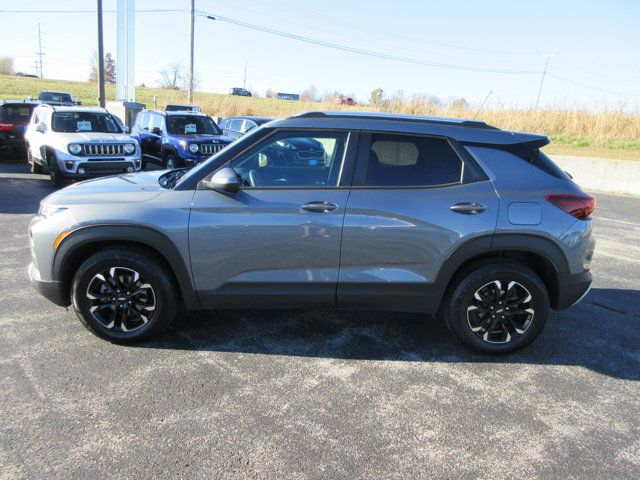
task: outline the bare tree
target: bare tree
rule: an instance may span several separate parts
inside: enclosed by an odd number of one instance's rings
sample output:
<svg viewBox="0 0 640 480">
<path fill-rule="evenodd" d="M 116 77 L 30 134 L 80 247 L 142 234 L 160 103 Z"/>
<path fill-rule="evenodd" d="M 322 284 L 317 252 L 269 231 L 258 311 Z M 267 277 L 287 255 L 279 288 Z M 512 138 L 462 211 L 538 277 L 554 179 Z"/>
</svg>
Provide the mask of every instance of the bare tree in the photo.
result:
<svg viewBox="0 0 640 480">
<path fill-rule="evenodd" d="M 184 76 L 184 70 L 181 64 L 177 63 L 172 63 L 163 69 L 159 72 L 161 77 L 158 81 L 160 88 L 168 89 L 173 90 L 180 90 L 183 84 Z"/>
<path fill-rule="evenodd" d="M 0 59 L 0 74 L 9 75 L 11 75 L 15 73 L 14 68 L 14 59 L 13 57 L 5 56 L 1 56 Z"/>
<path fill-rule="evenodd" d="M 265 97 L 268 98 L 275 98 L 276 94 L 274 90 L 270 88 L 265 91 Z"/>
<path fill-rule="evenodd" d="M 104 61 L 104 79 L 106 84 L 116 84 L 116 64 L 111 53 L 106 53 Z M 89 63 L 90 69 L 89 82 L 98 82 L 98 63 L 97 52 L 94 48 L 90 56 Z"/>
<path fill-rule="evenodd" d="M 370 94 L 369 104 L 376 106 L 379 106 L 383 104 L 385 100 L 385 97 L 384 92 L 382 88 L 375 88 Z"/>
<path fill-rule="evenodd" d="M 104 75 L 105 83 L 110 84 L 116 84 L 116 65 L 115 61 L 110 53 L 106 53 L 104 61 Z"/>
<path fill-rule="evenodd" d="M 312 85 L 308 87 L 301 93 L 300 98 L 300 100 L 310 102 L 315 102 L 319 101 L 319 97 L 318 90 L 314 85 Z"/>
</svg>

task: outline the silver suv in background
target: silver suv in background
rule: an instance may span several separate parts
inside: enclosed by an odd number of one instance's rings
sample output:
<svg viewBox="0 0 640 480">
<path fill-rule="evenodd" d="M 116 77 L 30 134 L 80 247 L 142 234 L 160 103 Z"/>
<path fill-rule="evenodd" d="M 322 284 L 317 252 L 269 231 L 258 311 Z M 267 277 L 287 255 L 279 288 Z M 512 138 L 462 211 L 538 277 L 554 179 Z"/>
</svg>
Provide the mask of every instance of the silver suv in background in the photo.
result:
<svg viewBox="0 0 640 480">
<path fill-rule="evenodd" d="M 539 150 L 549 142 L 545 136 L 503 131 L 477 121 L 345 112 L 309 112 L 256 129 L 194 168 L 124 175 L 78 184 L 48 196 L 30 225 L 32 257 L 30 276 L 36 289 L 59 306 L 72 304 L 83 324 L 96 335 L 114 342 L 124 343 L 149 339 L 165 329 L 181 305 L 188 310 L 232 308 L 331 308 L 390 310 L 437 314 L 465 346 L 477 352 L 496 354 L 517 350 L 529 344 L 543 329 L 550 310 L 570 307 L 585 295 L 591 284 L 590 262 L 594 246 L 590 217 L 596 202 Z"/>
<path fill-rule="evenodd" d="M 126 129 L 117 118 L 104 109 L 75 107 L 57 107 L 49 105 L 39 105 L 34 111 L 25 134 L 25 139 L 27 150 L 27 158 L 33 173 L 42 173 L 45 169 L 49 172 L 53 186 L 60 187 L 70 180 L 82 180 L 94 177 L 126 173 L 132 173 L 141 169 L 141 153 L 137 142 L 126 133 Z"/>
<path fill-rule="evenodd" d="M 238 117 L 229 117 L 221 119 L 218 123 L 218 126 L 223 130 L 223 134 L 233 139 L 239 138 L 250 131 L 275 119 L 268 117 L 246 116 L 240 116 Z"/>
</svg>

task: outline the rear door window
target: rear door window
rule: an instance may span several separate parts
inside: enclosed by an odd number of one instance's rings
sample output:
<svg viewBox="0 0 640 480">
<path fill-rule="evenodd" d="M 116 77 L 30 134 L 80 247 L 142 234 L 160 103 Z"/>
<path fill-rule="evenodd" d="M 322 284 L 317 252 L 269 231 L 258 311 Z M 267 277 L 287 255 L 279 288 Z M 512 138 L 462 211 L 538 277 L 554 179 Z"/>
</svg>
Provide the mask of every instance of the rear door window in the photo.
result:
<svg viewBox="0 0 640 480">
<path fill-rule="evenodd" d="M 463 163 L 446 139 L 441 138 L 401 135 L 379 134 L 372 134 L 368 156 L 365 186 L 403 187 L 432 186 L 461 183 Z"/>
</svg>

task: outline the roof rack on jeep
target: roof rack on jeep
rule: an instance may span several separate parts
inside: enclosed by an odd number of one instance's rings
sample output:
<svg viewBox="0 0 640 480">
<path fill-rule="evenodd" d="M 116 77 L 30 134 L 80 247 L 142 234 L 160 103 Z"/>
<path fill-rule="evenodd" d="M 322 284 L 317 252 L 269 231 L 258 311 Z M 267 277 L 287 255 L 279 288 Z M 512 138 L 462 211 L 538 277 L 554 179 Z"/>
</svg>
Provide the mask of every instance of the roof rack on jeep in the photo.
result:
<svg viewBox="0 0 640 480">
<path fill-rule="evenodd" d="M 441 117 L 434 117 L 407 115 L 379 112 L 355 112 L 333 111 L 309 111 L 290 117 L 294 118 L 349 118 L 373 120 L 386 120 L 429 123 L 444 125 L 469 127 L 495 130 L 499 130 L 498 128 L 487 124 L 483 121 Z"/>
</svg>

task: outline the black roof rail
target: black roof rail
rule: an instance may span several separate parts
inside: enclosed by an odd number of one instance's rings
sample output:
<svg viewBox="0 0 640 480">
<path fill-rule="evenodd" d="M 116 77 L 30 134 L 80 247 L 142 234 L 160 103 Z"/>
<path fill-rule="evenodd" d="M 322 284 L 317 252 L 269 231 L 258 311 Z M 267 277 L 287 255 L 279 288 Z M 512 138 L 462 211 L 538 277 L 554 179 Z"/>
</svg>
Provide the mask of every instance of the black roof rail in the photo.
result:
<svg viewBox="0 0 640 480">
<path fill-rule="evenodd" d="M 381 112 L 353 112 L 333 111 L 329 112 L 321 111 L 308 111 L 289 118 L 346 118 L 376 120 L 385 120 L 426 123 L 439 125 L 458 126 L 495 130 L 499 130 L 498 128 L 487 124 L 483 121 L 440 117 L 435 117 L 417 116 L 397 114 L 389 114 Z"/>
</svg>

